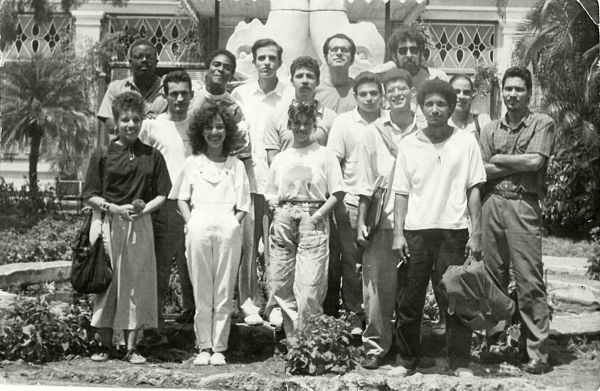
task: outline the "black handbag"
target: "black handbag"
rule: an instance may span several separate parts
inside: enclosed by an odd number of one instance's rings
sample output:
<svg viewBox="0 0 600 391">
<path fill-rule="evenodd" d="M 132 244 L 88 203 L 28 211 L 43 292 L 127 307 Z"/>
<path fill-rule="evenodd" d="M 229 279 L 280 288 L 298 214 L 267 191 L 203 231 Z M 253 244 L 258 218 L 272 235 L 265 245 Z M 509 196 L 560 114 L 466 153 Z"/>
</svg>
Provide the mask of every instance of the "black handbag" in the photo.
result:
<svg viewBox="0 0 600 391">
<path fill-rule="evenodd" d="M 105 250 L 102 231 L 93 244 L 90 243 L 89 236 L 93 213 L 91 208 L 84 213 L 86 213 L 84 222 L 71 245 L 72 251 L 72 262 L 70 280 L 74 290 L 81 294 L 100 293 L 105 292 L 112 280 L 112 269 L 110 257 Z"/>
</svg>

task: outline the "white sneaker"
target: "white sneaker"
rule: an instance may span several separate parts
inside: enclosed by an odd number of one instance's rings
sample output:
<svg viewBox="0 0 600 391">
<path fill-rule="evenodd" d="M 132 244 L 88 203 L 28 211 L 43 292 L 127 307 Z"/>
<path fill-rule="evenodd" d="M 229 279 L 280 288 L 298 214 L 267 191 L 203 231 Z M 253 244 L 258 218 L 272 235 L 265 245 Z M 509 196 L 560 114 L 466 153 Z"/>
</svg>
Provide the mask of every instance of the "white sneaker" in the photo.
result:
<svg viewBox="0 0 600 391">
<path fill-rule="evenodd" d="M 282 326 L 283 322 L 283 318 L 281 308 L 274 308 L 271 312 L 269 316 L 269 323 L 274 327 L 278 328 Z"/>
<path fill-rule="evenodd" d="M 206 351 L 203 351 L 196 355 L 196 356 L 193 362 L 194 365 L 200 366 L 204 366 L 208 365 L 211 359 L 211 357 L 210 353 Z"/>
<path fill-rule="evenodd" d="M 247 316 L 244 318 L 244 322 L 249 325 L 252 326 L 263 325 L 263 320 L 260 316 L 259 314 L 254 314 Z"/>
<path fill-rule="evenodd" d="M 224 356 L 222 353 L 216 352 L 218 353 L 213 353 L 213 354 L 210 358 L 210 364 L 216 366 L 226 365 L 226 361 Z"/>
</svg>

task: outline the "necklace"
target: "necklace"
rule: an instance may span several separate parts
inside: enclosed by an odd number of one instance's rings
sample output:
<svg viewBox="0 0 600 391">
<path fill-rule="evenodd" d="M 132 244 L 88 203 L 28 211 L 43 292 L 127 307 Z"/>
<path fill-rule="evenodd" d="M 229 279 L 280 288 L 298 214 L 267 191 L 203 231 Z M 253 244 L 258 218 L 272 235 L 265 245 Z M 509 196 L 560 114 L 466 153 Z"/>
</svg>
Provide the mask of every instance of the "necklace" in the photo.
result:
<svg viewBox="0 0 600 391">
<path fill-rule="evenodd" d="M 130 161 L 134 159 L 135 156 L 131 148 L 128 148 L 129 155 L 129 159 Z"/>
</svg>

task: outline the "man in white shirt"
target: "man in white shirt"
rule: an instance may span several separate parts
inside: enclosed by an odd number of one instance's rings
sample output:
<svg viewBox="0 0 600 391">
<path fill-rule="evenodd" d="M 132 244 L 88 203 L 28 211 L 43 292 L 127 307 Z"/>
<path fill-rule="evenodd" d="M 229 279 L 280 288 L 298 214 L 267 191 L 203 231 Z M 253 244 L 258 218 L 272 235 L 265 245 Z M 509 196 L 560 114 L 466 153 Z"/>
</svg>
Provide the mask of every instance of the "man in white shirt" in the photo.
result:
<svg viewBox="0 0 600 391">
<path fill-rule="evenodd" d="M 176 183 L 186 157 L 190 155 L 188 130 L 189 126 L 188 117 L 188 110 L 193 94 L 191 87 L 191 77 L 184 71 L 173 71 L 166 75 L 163 81 L 163 88 L 167 101 L 167 112 L 158 115 L 155 119 L 144 119 L 139 137 L 142 142 L 159 150 L 165 159 L 171 182 Z M 155 235 L 155 248 L 157 263 L 157 291 L 159 322 L 159 332 L 162 332 L 163 322 L 163 303 L 169 288 L 170 271 L 173 258 L 175 258 L 180 277 L 183 313 L 175 320 L 181 323 L 192 323 L 195 310 L 192 288 L 188 272 L 185 254 L 184 231 L 183 233 L 184 222 L 178 211 L 176 200 L 168 199 L 165 205 L 153 214 L 153 227 Z"/>
<path fill-rule="evenodd" d="M 343 113 L 353 110 L 356 106 L 356 102 L 354 98 L 353 88 L 354 84 L 352 79 L 349 75 L 349 70 L 354 62 L 356 51 L 356 47 L 352 39 L 344 34 L 339 33 L 330 37 L 324 42 L 323 49 L 323 53 L 327 66 L 328 74 L 321 78 L 321 82 L 317 88 L 316 95 L 316 100 L 320 102 L 337 113 Z"/>
<path fill-rule="evenodd" d="M 407 273 L 407 285 L 403 287 L 397 312 L 399 354 L 402 359 L 402 369 L 406 372 L 414 371 L 424 359 L 421 351 L 420 334 L 426 291 L 432 273 L 443 274 L 449 265 L 462 265 L 469 253 L 479 260 L 481 253 L 481 203 L 479 186 L 487 180 L 479 146 L 473 134 L 451 127 L 447 122 L 456 104 L 456 94 L 448 83 L 438 79 L 424 81 L 418 93 L 418 102 L 428 123 L 427 127 L 412 134 L 402 140 L 399 145 L 392 187 L 395 194 L 394 234 L 393 249 L 398 251 L 401 261 L 408 262 Z M 447 314 L 446 346 L 449 366 L 459 376 L 473 372 L 468 369 L 472 330 L 454 314 Z M 441 302 L 439 311 L 447 311 L 447 302 Z M 471 227 L 470 235 L 468 228 L 470 221 Z"/>
<path fill-rule="evenodd" d="M 277 72 L 281 65 L 283 49 L 278 43 L 271 39 L 265 38 L 256 41 L 252 46 L 253 62 L 257 70 L 258 80 L 237 87 L 232 93 L 232 97 L 241 105 L 250 129 L 250 136 L 252 143 L 252 153 L 256 178 L 256 192 L 251 193 L 254 212 L 254 233 L 252 238 L 252 253 L 245 255 L 240 265 L 239 288 L 241 308 L 245 316 L 245 322 L 249 324 L 263 324 L 259 314 L 260 307 L 258 281 L 256 269 L 256 260 L 258 256 L 258 247 L 261 237 L 263 241 L 263 260 L 268 264 L 268 232 L 268 208 L 264 195 L 268 166 L 266 152 L 263 141 L 264 133 L 268 121 L 273 112 L 283 107 L 287 107 L 293 96 L 293 88 L 277 78 Z"/>
<path fill-rule="evenodd" d="M 360 363 L 364 369 L 378 369 L 392 346 L 392 318 L 398 296 L 398 280 L 397 257 L 392 249 L 393 231 L 394 197 L 388 193 L 382 201 L 384 205 L 379 223 L 375 228 L 372 221 L 367 221 L 367 211 L 371 208 L 379 208 L 378 204 L 370 204 L 378 179 L 381 187 L 391 191 L 391 177 L 399 145 L 402 139 L 416 132 L 418 128 L 416 123 L 415 116 L 411 109 L 411 97 L 414 91 L 410 74 L 403 69 L 396 69 L 387 73 L 383 85 L 390 111 L 386 112 L 365 129 L 363 140 L 358 147 L 357 176 L 355 191 L 360 197 L 358 220 L 358 245 L 365 249 L 362 258 L 362 285 L 366 326 L 362 338 L 366 358 Z"/>
<path fill-rule="evenodd" d="M 351 335 L 361 337 L 363 329 L 362 288 L 361 277 L 356 265 L 361 264 L 362 251 L 356 244 L 357 221 L 359 198 L 356 192 L 358 161 L 357 150 L 364 136 L 365 128 L 381 116 L 381 108 L 382 92 L 381 85 L 376 75 L 369 72 L 363 72 L 354 80 L 353 93 L 357 104 L 357 108 L 339 115 L 335 118 L 329 135 L 327 147 L 334 152 L 341 166 L 346 193 L 343 202 L 337 203 L 334 211 L 335 217 L 335 223 L 331 230 L 337 230 L 337 235 L 331 236 L 327 298 L 323 306 L 329 315 L 336 315 L 340 293 L 340 281 L 343 306 L 350 315 Z"/>
</svg>

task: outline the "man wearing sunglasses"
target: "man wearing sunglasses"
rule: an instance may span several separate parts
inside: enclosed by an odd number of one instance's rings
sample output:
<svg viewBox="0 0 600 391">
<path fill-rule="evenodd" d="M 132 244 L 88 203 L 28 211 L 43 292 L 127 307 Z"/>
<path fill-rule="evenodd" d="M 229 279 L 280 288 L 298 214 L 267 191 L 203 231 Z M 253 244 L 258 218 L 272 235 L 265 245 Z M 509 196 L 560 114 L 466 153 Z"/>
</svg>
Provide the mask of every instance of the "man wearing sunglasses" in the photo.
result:
<svg viewBox="0 0 600 391">
<path fill-rule="evenodd" d="M 388 40 L 387 47 L 391 60 L 383 64 L 376 67 L 372 72 L 379 73 L 385 73 L 395 68 L 399 68 L 407 70 L 411 75 L 415 87 L 418 92 L 424 81 L 436 78 L 447 81 L 449 77 L 442 70 L 426 66 L 424 62 L 423 56 L 426 44 L 426 37 L 413 25 L 407 26 L 403 25 L 396 30 Z"/>
<path fill-rule="evenodd" d="M 356 48 L 355 44 L 351 38 L 344 34 L 338 33 L 326 39 L 323 46 L 323 53 L 329 74 L 324 74 L 318 87 L 316 93 L 316 100 L 318 101 L 338 114 L 351 111 L 356 108 L 356 102 L 354 98 L 353 87 L 353 80 L 349 75 L 349 69 L 354 62 L 356 52 Z"/>
</svg>

